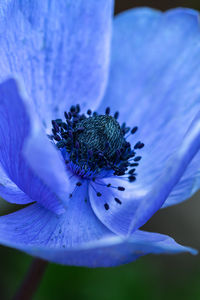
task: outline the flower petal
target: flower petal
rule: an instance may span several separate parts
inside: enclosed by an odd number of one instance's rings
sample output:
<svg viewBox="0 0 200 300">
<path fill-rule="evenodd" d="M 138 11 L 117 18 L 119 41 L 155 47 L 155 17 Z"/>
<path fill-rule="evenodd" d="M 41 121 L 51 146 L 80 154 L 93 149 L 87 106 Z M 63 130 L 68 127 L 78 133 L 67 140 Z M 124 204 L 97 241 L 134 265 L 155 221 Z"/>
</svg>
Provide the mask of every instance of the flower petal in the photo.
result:
<svg viewBox="0 0 200 300">
<path fill-rule="evenodd" d="M 25 0 L 19 0 L 15 1 L 11 1 L 2 8 L 0 18 L 0 55 L 1 59 L 0 66 L 1 70 L 0 81 L 8 77 L 16 76 L 23 81 L 27 94 L 27 98 L 35 104 L 39 113 L 40 118 L 44 120 L 44 125 L 48 127 L 51 120 L 62 116 L 64 111 L 69 108 L 72 104 L 80 103 L 83 108 L 88 106 L 95 107 L 101 99 L 107 79 L 107 71 L 109 56 L 111 25 L 111 21 L 113 6 L 113 0 L 88 1 L 80 0 L 73 1 L 69 0 L 52 1 L 44 0 L 36 0 L 30 3 Z"/>
<path fill-rule="evenodd" d="M 155 233 L 150 233 L 141 231 L 137 231 L 128 239 L 123 239 L 111 233 L 100 223 L 91 210 L 89 202 L 85 203 L 79 195 L 84 191 L 80 188 L 79 192 L 73 200 L 70 209 L 66 213 L 61 216 L 57 216 L 49 211 L 40 207 L 37 203 L 26 208 L 6 216 L 0 217 L 0 243 L 4 245 L 18 249 L 30 254 L 56 263 L 81 266 L 94 267 L 107 267 L 119 265 L 131 262 L 144 255 L 152 253 L 155 254 L 161 254 L 165 253 L 174 254 L 184 252 L 189 252 L 196 255 L 196 251 L 190 248 L 179 245 L 171 238 L 167 236 Z"/>
<path fill-rule="evenodd" d="M 168 159 L 177 149 L 196 114 L 200 109 L 199 95 L 200 91 L 199 81 L 200 75 L 200 36 L 199 13 L 189 9 L 176 9 L 164 13 L 146 8 L 138 8 L 121 14 L 115 18 L 113 36 L 111 66 L 109 81 L 106 93 L 99 112 L 109 105 L 112 109 L 120 112 L 120 121 L 126 121 L 129 126 L 139 126 L 138 132 L 129 139 L 133 144 L 140 140 L 146 145 L 141 151 L 143 157 L 138 170 L 138 180 L 137 184 L 140 191 L 149 191 L 152 185 L 159 177 L 162 170 L 166 168 Z M 186 171 L 169 196 L 166 205 L 174 204 L 183 201 L 200 188 L 200 154 L 197 155 L 188 166 Z"/>
<path fill-rule="evenodd" d="M 32 202 L 34 201 L 27 196 L 29 195 L 27 195 L 18 188 L 17 185 L 12 182 L 8 177 L 0 166 L 0 197 L 11 203 L 22 204 L 27 204 Z"/>
<path fill-rule="evenodd" d="M 160 173 L 160 175 L 154 183 L 149 191 L 145 191 L 145 186 L 143 189 L 138 186 L 134 189 L 135 182 L 131 183 L 127 182 L 125 178 L 118 179 L 117 177 L 104 179 L 105 186 L 98 185 L 97 182 L 95 189 L 92 187 L 93 183 L 91 183 L 90 196 L 91 205 L 98 218 L 112 231 L 120 235 L 125 235 L 130 234 L 135 230 L 141 227 L 163 204 L 166 199 L 185 171 L 188 165 L 200 148 L 200 112 L 194 120 L 177 151 L 173 154 L 167 162 L 167 166 Z M 117 189 L 107 188 L 105 187 L 109 182 L 113 186 L 121 186 L 125 187 L 125 191 L 118 191 Z M 97 198 L 96 191 L 100 192 L 102 196 Z M 109 209 L 106 210 L 105 203 L 109 204 Z M 119 199 L 122 202 L 115 201 L 115 197 Z"/>
<path fill-rule="evenodd" d="M 34 116 L 34 110 L 28 112 L 24 102 L 19 94 L 18 89 L 14 80 L 9 80 L 0 85 L 0 162 L 5 172 L 12 181 L 25 193 L 34 201 L 38 201 L 47 208 L 57 212 L 63 211 L 63 203 L 65 200 L 69 187 L 67 175 L 65 171 L 65 167 L 59 152 L 50 142 L 39 126 L 38 121 Z M 28 151 L 25 156 L 23 152 L 26 145 L 28 149 Z"/>
<path fill-rule="evenodd" d="M 140 203 L 135 213 L 133 221 L 130 227 L 129 232 L 130 233 L 135 230 L 141 226 L 162 206 L 175 185 L 177 184 L 185 171 L 188 165 L 196 155 L 200 148 L 200 111 L 192 123 L 185 136 L 181 145 L 176 153 L 171 157 L 167 167 L 163 172 L 160 177 L 154 185 L 152 189 L 143 199 Z"/>
</svg>

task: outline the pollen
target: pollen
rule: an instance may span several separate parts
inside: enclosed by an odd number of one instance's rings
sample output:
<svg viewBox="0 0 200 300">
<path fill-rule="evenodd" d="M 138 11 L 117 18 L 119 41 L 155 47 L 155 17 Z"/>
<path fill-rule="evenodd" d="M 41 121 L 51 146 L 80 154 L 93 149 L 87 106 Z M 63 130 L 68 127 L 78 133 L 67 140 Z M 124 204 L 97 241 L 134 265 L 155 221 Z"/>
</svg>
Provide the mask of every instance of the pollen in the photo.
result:
<svg viewBox="0 0 200 300">
<path fill-rule="evenodd" d="M 128 180 L 131 182 L 135 181 L 136 177 L 135 170 L 141 160 L 141 156 L 136 155 L 136 151 L 141 149 L 145 146 L 141 141 L 135 142 L 133 149 L 127 139 L 128 136 L 135 133 L 138 129 L 137 127 L 130 128 L 124 123 L 120 126 L 119 121 L 118 123 L 119 112 L 115 112 L 113 116 L 110 115 L 110 109 L 108 106 L 105 110 L 105 114 L 98 115 L 96 112 L 92 112 L 92 110 L 88 109 L 86 114 L 81 114 L 81 110 L 79 105 L 71 107 L 69 112 L 64 112 L 65 121 L 58 119 L 52 121 L 52 132 L 51 139 L 61 151 L 65 160 L 66 165 L 77 175 L 84 178 L 89 178 L 93 180 L 100 177 L 106 177 L 106 174 L 117 176 L 122 176 L 127 175 Z M 124 187 L 116 187 L 120 191 L 124 191 Z M 77 186 L 81 186 L 81 182 L 77 182 Z"/>
</svg>

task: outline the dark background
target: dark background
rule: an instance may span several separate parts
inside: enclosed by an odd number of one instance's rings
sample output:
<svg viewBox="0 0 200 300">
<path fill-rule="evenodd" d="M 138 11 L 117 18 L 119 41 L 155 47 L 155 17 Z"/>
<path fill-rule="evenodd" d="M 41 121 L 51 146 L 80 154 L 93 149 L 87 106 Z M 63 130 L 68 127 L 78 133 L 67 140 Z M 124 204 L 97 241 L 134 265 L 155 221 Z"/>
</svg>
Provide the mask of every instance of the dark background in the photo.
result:
<svg viewBox="0 0 200 300">
<path fill-rule="evenodd" d="M 127 300 L 136 299 L 171 300 L 188 299 L 193 300 L 200 299 L 200 256 L 194 257 L 188 254 L 182 254 L 173 256 L 147 256 L 131 264 L 115 268 L 105 269 L 92 269 L 63 266 L 53 264 L 49 264 L 47 271 L 42 281 L 39 289 L 34 298 L 36 300 L 72 299 L 91 300 Z M 200 250 L 199 220 L 200 208 L 200 193 L 189 200 L 177 206 L 165 209 L 160 211 L 145 225 L 145 229 L 170 235 L 182 244 L 191 246 Z M 9 248 L 0 247 L 0 300 L 4 300 L 10 299 L 20 282 L 30 263 L 32 258 L 24 254 Z M 180 6 L 186 6 L 200 10 L 200 1 L 180 1 L 116 0 L 115 13 L 131 8 L 139 6 L 148 6 L 165 10 L 169 8 Z M 6 211 L 8 207 L 2 207 L 2 213 Z"/>
</svg>

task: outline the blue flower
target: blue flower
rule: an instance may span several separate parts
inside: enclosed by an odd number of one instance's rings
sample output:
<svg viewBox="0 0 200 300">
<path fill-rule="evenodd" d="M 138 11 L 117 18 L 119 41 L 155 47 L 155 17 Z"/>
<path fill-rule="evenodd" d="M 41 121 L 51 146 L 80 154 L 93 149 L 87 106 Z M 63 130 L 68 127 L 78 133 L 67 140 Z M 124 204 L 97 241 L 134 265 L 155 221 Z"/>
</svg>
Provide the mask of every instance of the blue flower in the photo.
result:
<svg viewBox="0 0 200 300">
<path fill-rule="evenodd" d="M 191 196 L 200 186 L 199 156 L 200 140 L 200 87 L 199 83 L 200 73 L 200 31 L 197 12 L 189 9 L 176 9 L 164 13 L 146 8 L 133 9 L 123 13 L 112 19 L 113 5 L 112 0 L 89 0 L 15 1 L 1 3 L 0 23 L 0 196 L 11 203 L 28 204 L 25 208 L 0 218 L 0 243 L 56 263 L 94 267 L 101 266 L 112 266 L 130 262 L 145 254 L 176 253 L 187 251 L 195 253 L 192 249 L 180 245 L 168 236 L 138 230 L 159 208 L 181 202 Z"/>
</svg>

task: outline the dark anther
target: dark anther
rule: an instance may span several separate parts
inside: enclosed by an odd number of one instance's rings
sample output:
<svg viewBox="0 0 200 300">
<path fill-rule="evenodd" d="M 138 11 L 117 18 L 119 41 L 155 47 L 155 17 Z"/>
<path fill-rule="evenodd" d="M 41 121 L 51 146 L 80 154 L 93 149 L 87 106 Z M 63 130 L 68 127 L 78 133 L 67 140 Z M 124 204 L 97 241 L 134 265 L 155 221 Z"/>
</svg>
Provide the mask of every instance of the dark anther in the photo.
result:
<svg viewBox="0 0 200 300">
<path fill-rule="evenodd" d="M 54 120 L 52 120 L 53 130 L 54 128 L 55 132 L 59 132 L 59 127 L 56 121 Z"/>
<path fill-rule="evenodd" d="M 79 119 L 80 121 L 86 119 L 87 117 L 83 114 L 82 114 Z"/>
<path fill-rule="evenodd" d="M 68 118 L 67 120 L 67 123 L 69 127 L 72 127 L 73 124 L 72 121 L 71 122 Z"/>
<path fill-rule="evenodd" d="M 128 177 L 128 178 L 130 182 L 134 182 L 136 179 L 136 177 L 132 175 Z"/>
<path fill-rule="evenodd" d="M 119 111 L 115 112 L 114 117 L 116 119 L 118 119 L 119 115 L 119 112 L 117 112 Z"/>
<path fill-rule="evenodd" d="M 105 111 L 106 115 L 109 115 L 110 113 L 110 107 L 107 107 Z"/>
<path fill-rule="evenodd" d="M 60 141 L 61 140 L 60 136 L 59 136 L 56 134 L 55 133 L 54 138 L 56 141 Z"/>
<path fill-rule="evenodd" d="M 79 188 L 82 184 L 81 182 L 77 182 L 76 184 Z"/>
<path fill-rule="evenodd" d="M 133 127 L 131 131 L 131 134 L 133 134 L 137 131 L 138 127 L 136 126 L 137 127 Z"/>
<path fill-rule="evenodd" d="M 76 107 L 75 106 L 71 106 L 70 111 L 72 113 L 76 112 Z"/>
<path fill-rule="evenodd" d="M 126 125 L 126 123 L 124 121 L 121 126 L 121 129 L 125 129 Z"/>
<path fill-rule="evenodd" d="M 132 151 L 129 156 L 131 158 L 135 156 L 135 152 L 133 151 Z"/>
<path fill-rule="evenodd" d="M 127 173 L 131 174 L 134 174 L 135 170 L 135 168 L 128 171 L 130 172 Z"/>
<path fill-rule="evenodd" d="M 121 191 L 125 191 L 125 188 L 120 186 L 118 186 L 118 190 Z"/>
<path fill-rule="evenodd" d="M 115 197 L 115 199 L 114 197 L 115 201 L 119 204 L 123 204 L 122 203 L 119 199 Z"/>
<path fill-rule="evenodd" d="M 136 163 L 131 163 L 130 166 L 132 167 L 136 167 L 140 164 Z"/>
<path fill-rule="evenodd" d="M 111 187 L 111 186 L 110 182 L 108 185 L 107 183 L 107 187 Z"/>
<path fill-rule="evenodd" d="M 123 133 L 126 134 L 130 131 L 130 127 L 125 127 L 127 128 L 123 129 Z"/>
<path fill-rule="evenodd" d="M 80 111 L 80 105 L 78 103 L 76 106 L 76 113 L 79 113 Z"/>
<path fill-rule="evenodd" d="M 66 123 L 62 123 L 62 125 L 63 129 L 68 130 L 68 127 Z"/>
<path fill-rule="evenodd" d="M 106 202 L 104 205 L 104 206 L 106 210 L 109 210 L 109 206 Z"/>
<path fill-rule="evenodd" d="M 99 192 L 97 192 L 97 197 L 101 197 L 103 195 Z"/>
<path fill-rule="evenodd" d="M 128 142 L 126 142 L 124 146 L 126 147 L 124 148 L 130 148 L 131 146 L 132 145 Z"/>
<path fill-rule="evenodd" d="M 69 198 L 72 198 L 72 193 L 70 193 L 69 196 Z"/>
<path fill-rule="evenodd" d="M 140 149 L 144 147 L 144 143 L 143 143 L 139 141 L 139 142 L 136 143 L 134 147 L 134 149 Z"/>
<path fill-rule="evenodd" d="M 68 113 L 68 118 L 71 119 L 72 117 L 72 115 L 70 111 Z"/>
<path fill-rule="evenodd" d="M 63 123 L 62 120 L 63 119 L 56 119 L 55 121 L 59 126 Z"/>
<path fill-rule="evenodd" d="M 66 121 L 69 117 L 67 112 L 64 112 L 64 115 L 66 119 Z"/>
<path fill-rule="evenodd" d="M 142 157 L 140 156 L 138 156 L 134 158 L 134 162 L 135 160 L 136 162 L 141 160 Z"/>
<path fill-rule="evenodd" d="M 87 113 L 89 116 L 92 114 L 92 111 L 89 109 L 88 108 Z"/>
</svg>

